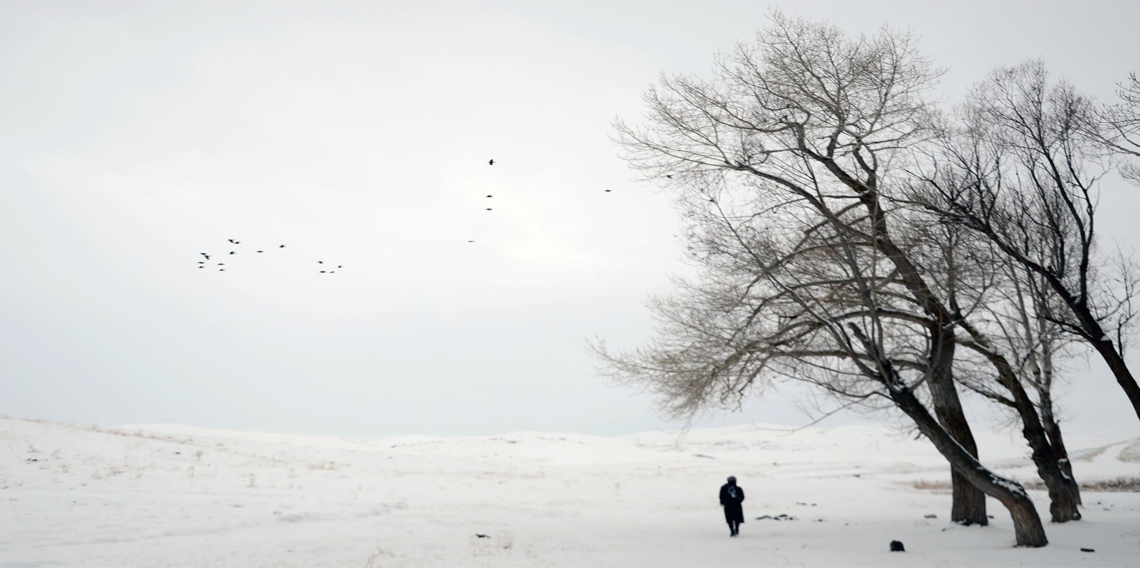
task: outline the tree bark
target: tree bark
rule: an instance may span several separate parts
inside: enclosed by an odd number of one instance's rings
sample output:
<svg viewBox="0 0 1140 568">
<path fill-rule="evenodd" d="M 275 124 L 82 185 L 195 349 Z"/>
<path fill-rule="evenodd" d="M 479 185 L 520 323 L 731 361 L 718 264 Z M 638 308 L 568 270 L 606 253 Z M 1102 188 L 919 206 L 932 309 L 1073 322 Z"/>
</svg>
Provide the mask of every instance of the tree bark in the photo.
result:
<svg viewBox="0 0 1140 568">
<path fill-rule="evenodd" d="M 1077 505 L 1083 505 L 1078 482 L 1076 482 L 1072 472 L 1071 462 L 1065 446 L 1060 428 L 1053 418 L 1052 414 L 1048 413 L 1043 418 L 1043 425 L 1047 436 L 1055 454 L 1062 473 L 1069 478 L 1074 480 L 1071 488 L 1072 498 Z"/>
<path fill-rule="evenodd" d="M 1131 373 L 1125 361 L 1111 340 L 1104 336 L 1098 324 L 1095 329 L 1100 332 L 1100 337 L 1093 341 L 1093 346 L 1101 355 L 1113 373 L 1118 383 L 1125 392 L 1137 415 L 1140 419 L 1140 387 Z"/>
<path fill-rule="evenodd" d="M 1013 522 L 1016 546 L 1037 547 L 1045 546 L 1048 542 L 1041 520 L 1032 502 L 1021 485 L 1013 481 L 1000 477 L 987 469 L 949 435 L 938 423 L 911 391 L 905 388 L 897 388 L 890 391 L 891 398 L 915 423 L 921 432 L 930 440 L 956 471 L 986 494 L 1002 503 L 1010 513 Z"/>
<path fill-rule="evenodd" d="M 932 404 L 938 420 L 948 434 L 974 458 L 978 458 L 977 445 L 965 416 L 957 390 L 953 381 L 952 366 L 956 343 L 952 329 L 944 328 L 934 334 L 930 359 L 934 363 L 929 382 Z M 965 525 L 988 525 L 988 517 L 986 508 L 985 493 L 971 483 L 955 469 L 951 467 L 952 497 L 951 521 Z"/>
<path fill-rule="evenodd" d="M 1082 505 L 1079 485 L 1072 472 L 1071 462 L 1064 443 L 1062 433 L 1053 413 L 1053 406 L 1050 387 L 1039 391 L 1042 424 L 1049 443 L 1056 458 L 1062 474 L 1069 479 L 1073 481 L 1067 489 L 1071 494 L 1070 499 L 1077 505 Z M 1044 371 L 1048 374 L 1048 385 L 1051 386 L 1052 380 L 1052 367 L 1047 358 Z"/>
</svg>

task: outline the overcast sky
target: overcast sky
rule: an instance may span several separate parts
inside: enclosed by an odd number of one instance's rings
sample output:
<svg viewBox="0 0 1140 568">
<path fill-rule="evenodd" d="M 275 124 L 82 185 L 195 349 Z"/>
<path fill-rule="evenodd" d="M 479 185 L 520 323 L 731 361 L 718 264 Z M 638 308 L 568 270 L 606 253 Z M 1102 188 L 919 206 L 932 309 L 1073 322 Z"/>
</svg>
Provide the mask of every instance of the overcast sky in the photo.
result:
<svg viewBox="0 0 1140 568">
<path fill-rule="evenodd" d="M 624 348 L 646 343 L 653 333 L 646 297 L 669 290 L 668 274 L 686 272 L 669 195 L 637 182 L 609 140 L 613 117 L 639 118 L 642 92 L 663 72 L 707 73 L 714 54 L 753 37 L 772 5 L 788 13 L 831 20 L 850 32 L 871 31 L 885 23 L 917 32 L 923 50 L 948 70 L 938 93 L 951 103 L 992 67 L 1041 56 L 1052 70 L 1102 98 L 1138 66 L 1135 35 L 1140 3 L 712 3 L 648 2 L 190 3 L 0 3 L 0 415 L 104 424 L 166 422 L 225 428 L 356 436 L 403 434 L 482 435 L 522 429 L 617 434 L 678 426 L 655 415 L 650 398 L 605 383 L 584 346 L 595 335 Z M 1097 360 L 1075 370 L 1066 408 L 1072 429 L 1137 429 L 1126 399 Z M 1109 179 L 1101 208 L 1108 236 L 1131 246 L 1137 242 L 1135 190 Z M 700 425 L 764 422 L 805 423 L 793 397 L 773 394 L 735 414 L 721 414 Z M 317 272 L 331 263 L 345 266 L 334 275 Z M 199 270 L 200 251 L 218 255 Z"/>
</svg>

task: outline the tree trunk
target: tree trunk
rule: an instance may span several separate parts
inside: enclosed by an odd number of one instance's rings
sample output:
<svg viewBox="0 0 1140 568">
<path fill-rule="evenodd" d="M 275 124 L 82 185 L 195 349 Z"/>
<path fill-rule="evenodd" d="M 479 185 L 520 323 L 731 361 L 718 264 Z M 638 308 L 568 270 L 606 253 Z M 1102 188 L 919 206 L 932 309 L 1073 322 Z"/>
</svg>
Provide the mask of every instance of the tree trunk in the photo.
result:
<svg viewBox="0 0 1140 568">
<path fill-rule="evenodd" d="M 1113 373 L 1119 385 L 1123 388 L 1137 415 L 1140 419 L 1140 387 L 1131 373 L 1125 361 L 1112 341 L 1103 336 L 1102 331 L 1100 339 L 1093 341 L 1093 346 L 1101 355 Z M 1095 331 L 1100 331 L 1099 324 Z"/>
<path fill-rule="evenodd" d="M 1056 421 L 1052 411 L 1052 401 L 1048 393 L 1042 393 L 1041 400 L 1041 411 L 1043 428 L 1055 455 L 1062 474 L 1073 482 L 1069 490 L 1072 494 L 1070 498 L 1078 505 L 1082 505 L 1079 484 L 1073 475 L 1070 459 L 1063 441 L 1062 433 L 1059 425 Z"/>
<path fill-rule="evenodd" d="M 930 440 L 956 471 L 987 495 L 996 499 L 1008 509 L 1013 522 L 1017 546 L 1044 547 L 1048 542 L 1041 520 L 1032 502 L 1021 485 L 1013 481 L 1000 477 L 987 469 L 949 435 L 938 423 L 911 391 L 903 387 L 898 387 L 889 394 L 898 407 L 912 419 L 923 434 Z"/>
<path fill-rule="evenodd" d="M 977 446 L 966 418 L 953 380 L 952 367 L 956 343 L 951 329 L 945 328 L 933 338 L 931 356 L 933 367 L 929 382 L 935 414 L 939 422 L 949 435 L 974 458 L 978 458 Z M 952 468 L 951 474 L 952 488 L 952 498 L 951 521 L 965 525 L 988 525 L 985 494 Z"/>
<path fill-rule="evenodd" d="M 1037 413 L 1037 407 L 1033 402 L 1017 377 L 1004 359 L 992 354 L 989 356 L 999 372 L 999 380 L 1010 393 L 1014 404 L 1022 423 L 1022 433 L 1032 450 L 1032 459 L 1042 480 L 1045 484 L 1050 498 L 1051 522 L 1060 523 L 1081 519 L 1076 497 L 1078 488 L 1074 479 L 1062 471 L 1059 458 L 1050 443 Z"/>
</svg>

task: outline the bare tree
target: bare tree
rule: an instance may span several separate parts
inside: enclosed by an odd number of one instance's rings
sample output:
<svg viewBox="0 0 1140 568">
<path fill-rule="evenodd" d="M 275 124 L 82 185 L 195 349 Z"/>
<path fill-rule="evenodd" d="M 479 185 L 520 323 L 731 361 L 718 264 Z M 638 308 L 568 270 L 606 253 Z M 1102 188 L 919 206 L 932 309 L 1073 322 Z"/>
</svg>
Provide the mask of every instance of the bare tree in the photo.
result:
<svg viewBox="0 0 1140 568">
<path fill-rule="evenodd" d="M 815 322 L 805 354 L 773 359 L 756 345 L 727 353 L 709 349 L 731 336 L 752 345 L 757 330 L 734 325 L 730 299 L 751 287 L 727 286 L 723 292 L 706 294 L 693 311 L 668 302 L 657 307 L 673 324 L 663 335 L 690 330 L 706 343 L 681 334 L 655 349 L 627 357 L 606 357 L 619 375 L 642 379 L 677 409 L 700 407 L 717 397 L 747 391 L 755 378 L 748 363 L 779 360 L 787 377 L 821 377 L 815 382 L 844 397 L 868 400 L 879 395 L 907 414 L 951 462 L 955 485 L 954 520 L 985 524 L 984 494 L 992 495 L 1008 507 L 1016 523 L 1019 545 L 1042 546 L 1046 541 L 1037 514 L 1019 486 L 994 476 L 976 461 L 976 448 L 952 379 L 959 316 L 925 279 L 923 267 L 893 235 L 890 220 L 896 218 L 889 197 L 909 157 L 905 150 L 928 136 L 928 108 L 922 96 L 940 74 L 915 50 L 909 37 L 884 30 L 873 37 L 846 38 L 837 28 L 773 14 L 773 27 L 759 34 L 755 46 L 740 45 L 733 55 L 718 61 L 716 81 L 664 76 L 661 89 L 647 92 L 648 126 L 636 130 L 619 121 L 617 127 L 629 161 L 652 178 L 668 178 L 691 195 L 705 190 L 709 203 L 720 204 L 714 190 L 730 182 L 752 188 L 743 217 L 781 223 L 762 214 L 775 209 L 794 222 L 784 230 L 827 236 L 833 261 L 796 264 L 797 271 L 775 278 L 769 269 L 762 280 L 782 294 L 775 317 Z M 776 262 L 780 256 L 721 253 L 723 231 L 695 235 L 713 283 L 732 283 L 719 267 Z M 843 295 L 850 295 L 859 315 L 873 321 L 850 321 L 834 311 Z M 891 312 L 889 328 L 879 305 L 888 296 L 910 307 Z M 926 385 L 938 420 L 933 420 L 913 388 Z M 908 364 L 921 374 L 910 386 L 898 371 Z M 827 310 L 803 316 L 818 298 L 827 299 Z M 764 242 L 756 228 L 736 243 Z M 818 363 L 825 355 L 845 365 Z M 846 265 L 845 277 L 827 273 Z"/>
<path fill-rule="evenodd" d="M 1105 258 L 1097 253 L 1096 213 L 1100 172 L 1095 167 L 1098 150 L 1085 141 L 1092 118 L 1089 101 L 1064 82 L 1051 83 L 1043 63 L 1036 61 L 997 70 L 973 90 L 961 115 L 967 124 L 963 134 L 973 141 L 964 148 L 945 143 L 943 161 L 925 175 L 925 195 L 914 199 L 931 211 L 982 236 L 1011 261 L 1029 271 L 1048 287 L 1060 308 L 1043 315 L 1059 328 L 1087 343 L 1103 358 L 1140 418 L 1140 389 L 1123 356 L 1126 335 L 1137 314 L 1133 302 L 1137 288 L 1136 265 L 1122 256 Z M 1121 132 L 1129 132 L 1127 124 L 1122 122 Z M 947 177 L 947 168 L 958 171 Z"/>
<path fill-rule="evenodd" d="M 1099 143 L 1109 152 L 1140 159 L 1140 80 L 1136 73 L 1131 73 L 1127 81 L 1118 85 L 1118 103 L 1099 107 L 1097 114 L 1098 122 L 1091 131 L 1093 140 Z M 1134 160 L 1121 165 L 1121 174 L 1128 180 L 1140 186 L 1140 163 Z"/>
<path fill-rule="evenodd" d="M 863 240 L 837 228 L 803 202 L 786 202 L 760 208 L 761 214 L 732 215 L 724 190 L 713 197 L 693 196 L 683 202 L 691 222 L 698 224 L 688 253 L 707 268 L 698 282 L 678 281 L 679 294 L 653 301 L 660 324 L 656 342 L 631 353 L 612 353 L 600 342 L 594 351 L 606 364 L 602 371 L 618 381 L 651 389 L 670 415 L 685 419 L 711 407 L 733 407 L 754 391 L 780 378 L 807 383 L 852 404 L 901 410 L 969 482 L 1005 504 L 1014 519 L 1018 545 L 1041 546 L 1046 542 L 1039 516 L 1020 485 L 991 473 L 953 439 L 922 402 L 919 390 L 927 384 L 937 363 L 938 350 L 932 349 L 939 325 L 917 310 L 892 264 Z M 865 232 L 869 219 L 854 208 L 840 215 L 849 227 Z M 758 195 L 761 200 L 779 192 L 768 191 Z M 758 203 L 752 199 L 747 210 L 756 211 Z"/>
</svg>

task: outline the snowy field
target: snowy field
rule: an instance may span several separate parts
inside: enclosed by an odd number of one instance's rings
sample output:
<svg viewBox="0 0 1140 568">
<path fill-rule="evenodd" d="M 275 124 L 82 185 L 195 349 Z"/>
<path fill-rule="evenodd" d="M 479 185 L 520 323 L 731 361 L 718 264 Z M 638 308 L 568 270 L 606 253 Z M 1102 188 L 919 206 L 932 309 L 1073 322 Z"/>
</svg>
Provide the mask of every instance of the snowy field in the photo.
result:
<svg viewBox="0 0 1140 568">
<path fill-rule="evenodd" d="M 1140 493 L 1085 492 L 1084 521 L 1045 526 L 1052 544 L 1042 549 L 1014 549 L 1009 516 L 991 499 L 992 527 L 959 527 L 948 522 L 947 467 L 928 444 L 886 427 L 811 428 L 795 432 L 751 426 L 691 431 L 679 444 L 676 432 L 611 438 L 526 432 L 483 438 L 400 437 L 369 440 L 238 432 L 165 425 L 100 428 L 0 418 L 0 566 L 349 566 L 956 566 L 1140 566 Z M 1074 438 L 1074 470 L 1082 481 L 1140 476 L 1140 440 Z M 1023 448 L 1008 436 L 979 433 L 984 462 L 1021 480 L 1035 479 Z M 736 475 L 747 494 L 741 538 L 731 540 L 715 496 L 726 475 Z M 1047 521 L 1047 499 L 1042 491 L 1031 492 Z M 891 539 L 904 541 L 906 553 L 887 552 Z M 795 520 L 755 520 L 784 513 Z"/>
</svg>

